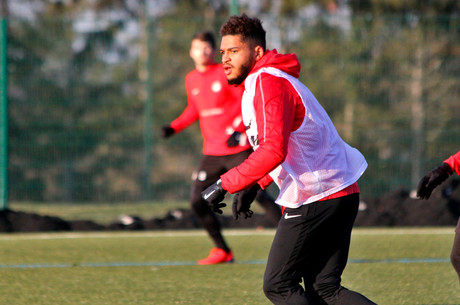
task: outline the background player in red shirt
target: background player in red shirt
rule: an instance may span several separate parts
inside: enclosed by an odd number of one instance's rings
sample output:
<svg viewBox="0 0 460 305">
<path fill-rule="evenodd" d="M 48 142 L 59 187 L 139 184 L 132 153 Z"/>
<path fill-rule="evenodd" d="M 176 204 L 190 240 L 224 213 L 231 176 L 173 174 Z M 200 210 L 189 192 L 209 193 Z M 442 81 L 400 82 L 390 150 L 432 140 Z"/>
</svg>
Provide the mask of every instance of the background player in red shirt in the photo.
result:
<svg viewBox="0 0 460 305">
<path fill-rule="evenodd" d="M 433 190 L 441 184 L 454 173 L 460 174 L 460 151 L 454 155 L 445 160 L 441 165 L 437 167 L 426 173 L 424 177 L 422 177 L 418 185 L 417 192 L 417 196 L 421 199 L 429 199 Z M 456 232 L 450 258 L 452 264 L 455 269 L 460 281 L 460 217 L 456 227 L 455 233 Z"/>
<path fill-rule="evenodd" d="M 203 227 L 207 230 L 215 245 L 208 258 L 198 261 L 198 264 L 211 264 L 229 262 L 233 261 L 233 254 L 222 236 L 220 223 L 215 214 L 211 211 L 207 202 L 202 199 L 201 192 L 218 180 L 221 175 L 231 168 L 240 164 L 250 155 L 252 149 L 244 132 L 245 128 L 241 116 L 241 106 L 242 88 L 229 85 L 221 64 L 217 64 L 214 60 L 216 51 L 214 36 L 209 32 L 202 32 L 194 35 L 191 42 L 190 55 L 194 62 L 196 69 L 192 71 L 186 76 L 185 85 L 188 98 L 188 105 L 180 116 L 162 129 L 162 137 L 168 137 L 179 132 L 199 120 L 203 141 L 203 156 L 194 178 L 191 199 L 191 206 Z M 281 217 L 280 207 L 266 193 L 259 191 L 256 199 L 266 211 L 267 217 L 276 225 Z M 235 207 L 241 204 L 241 198 L 251 194 L 249 190 L 235 195 L 234 200 Z M 235 212 L 234 217 L 239 217 Z M 252 190 L 255 196 L 256 190 Z"/>
</svg>

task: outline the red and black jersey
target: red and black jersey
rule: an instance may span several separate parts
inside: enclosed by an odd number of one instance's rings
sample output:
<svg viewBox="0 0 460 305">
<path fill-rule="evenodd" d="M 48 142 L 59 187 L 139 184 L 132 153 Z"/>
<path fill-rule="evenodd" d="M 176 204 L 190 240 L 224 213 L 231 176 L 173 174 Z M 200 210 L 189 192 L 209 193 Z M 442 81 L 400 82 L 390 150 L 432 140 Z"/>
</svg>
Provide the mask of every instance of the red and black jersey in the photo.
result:
<svg viewBox="0 0 460 305">
<path fill-rule="evenodd" d="M 180 116 L 171 123 L 171 127 L 178 133 L 199 119 L 203 139 L 203 154 L 217 156 L 234 154 L 249 149 L 250 145 L 244 139 L 238 147 L 227 147 L 227 140 L 234 131 L 242 132 L 242 137 L 246 137 L 244 131 L 245 130 L 241 115 L 241 99 L 243 92 L 243 88 L 229 85 L 221 64 L 209 65 L 205 72 L 201 72 L 195 69 L 186 76 L 185 83 L 188 100 L 188 105 Z"/>
</svg>

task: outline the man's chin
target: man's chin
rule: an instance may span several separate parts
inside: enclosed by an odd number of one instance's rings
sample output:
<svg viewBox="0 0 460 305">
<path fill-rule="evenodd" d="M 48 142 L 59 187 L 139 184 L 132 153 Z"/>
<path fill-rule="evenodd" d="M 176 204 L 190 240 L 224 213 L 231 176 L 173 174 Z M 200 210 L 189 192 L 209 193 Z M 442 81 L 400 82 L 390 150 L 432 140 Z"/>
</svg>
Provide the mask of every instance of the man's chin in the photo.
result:
<svg viewBox="0 0 460 305">
<path fill-rule="evenodd" d="M 232 80 L 228 80 L 228 84 L 231 85 L 239 85 L 242 83 L 240 82 L 235 79 L 230 79 Z"/>
<path fill-rule="evenodd" d="M 235 77 L 230 78 L 229 79 L 230 75 L 227 75 L 227 79 L 229 84 L 232 85 L 239 85 L 243 83 L 251 70 L 251 65 L 242 65 L 239 72 L 241 73 L 237 73 Z"/>
<path fill-rule="evenodd" d="M 237 77 L 235 78 L 230 78 L 232 79 L 227 78 L 229 86 L 230 85 L 239 85 L 244 81 L 245 77 Z"/>
</svg>

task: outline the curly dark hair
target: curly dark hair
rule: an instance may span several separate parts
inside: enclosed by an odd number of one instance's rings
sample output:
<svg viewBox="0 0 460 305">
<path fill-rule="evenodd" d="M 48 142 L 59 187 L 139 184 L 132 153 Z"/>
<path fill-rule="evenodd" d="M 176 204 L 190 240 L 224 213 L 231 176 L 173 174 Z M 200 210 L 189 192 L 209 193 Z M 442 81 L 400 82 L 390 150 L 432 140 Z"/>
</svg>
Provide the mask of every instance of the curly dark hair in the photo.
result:
<svg viewBox="0 0 460 305">
<path fill-rule="evenodd" d="M 261 21 L 257 18 L 250 18 L 245 13 L 240 16 L 232 16 L 221 26 L 220 31 L 220 36 L 231 35 L 241 35 L 243 41 L 249 42 L 262 47 L 265 52 L 266 48 L 266 39 L 265 35 L 266 33 L 262 26 Z"/>
</svg>

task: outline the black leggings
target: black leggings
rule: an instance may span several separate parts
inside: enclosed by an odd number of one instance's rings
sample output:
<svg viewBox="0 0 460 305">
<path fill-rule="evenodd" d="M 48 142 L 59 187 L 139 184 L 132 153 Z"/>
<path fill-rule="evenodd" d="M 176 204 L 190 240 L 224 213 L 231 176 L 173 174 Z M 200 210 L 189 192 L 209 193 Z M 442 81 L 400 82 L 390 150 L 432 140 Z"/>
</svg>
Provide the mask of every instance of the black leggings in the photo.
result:
<svg viewBox="0 0 460 305">
<path fill-rule="evenodd" d="M 341 276 L 347 262 L 352 228 L 357 214 L 359 202 L 359 194 L 353 194 L 344 197 L 311 203 L 296 209 L 286 208 L 279 224 L 269 255 L 264 277 L 264 292 L 271 302 L 278 305 L 341 304 L 359 305 L 364 304 L 375 304 L 359 293 L 351 291 L 341 286 Z M 304 281 L 305 289 L 299 284 Z"/>
</svg>

